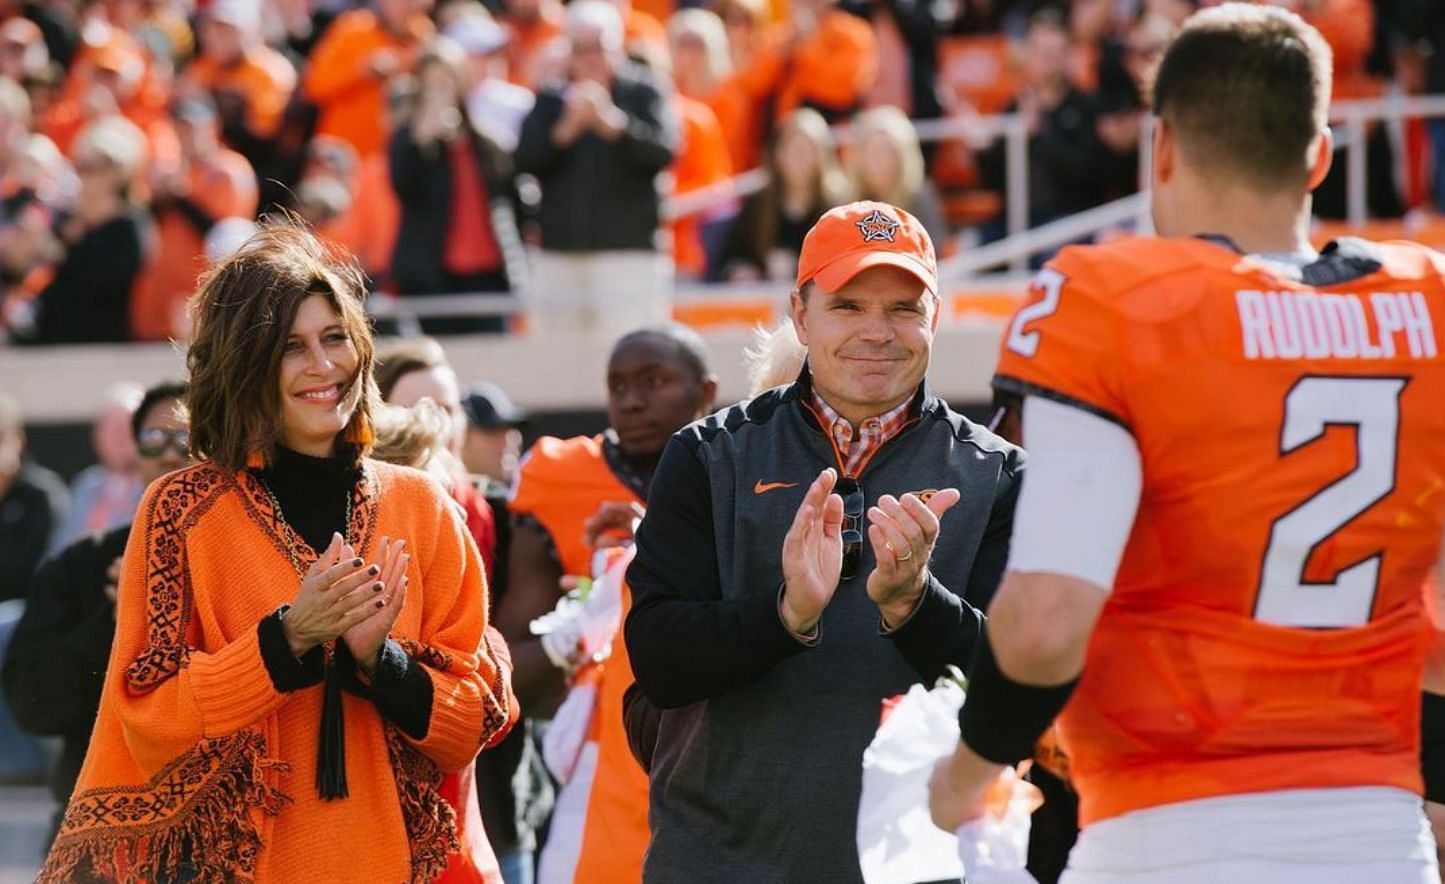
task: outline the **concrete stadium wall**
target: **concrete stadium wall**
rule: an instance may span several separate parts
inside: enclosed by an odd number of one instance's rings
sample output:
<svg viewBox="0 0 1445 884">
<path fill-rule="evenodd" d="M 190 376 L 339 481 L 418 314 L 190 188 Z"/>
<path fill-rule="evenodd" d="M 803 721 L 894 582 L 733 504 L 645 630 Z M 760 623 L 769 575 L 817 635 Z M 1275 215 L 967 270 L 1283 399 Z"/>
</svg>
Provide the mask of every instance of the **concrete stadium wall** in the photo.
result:
<svg viewBox="0 0 1445 884">
<path fill-rule="evenodd" d="M 31 456 L 67 475 L 90 461 L 87 424 L 111 384 L 129 380 L 144 385 L 185 375 L 183 349 L 166 345 L 96 345 L 43 348 L 0 348 L 0 390 L 18 400 L 29 428 Z M 526 336 L 472 336 L 442 339 L 463 384 L 486 379 L 498 384 L 535 417 L 529 435 L 591 432 L 603 426 L 605 366 L 612 342 L 582 335 Z M 997 322 L 973 322 L 942 329 L 937 337 L 929 382 L 937 394 L 976 415 L 989 400 L 988 383 L 995 362 L 1001 329 Z M 720 382 L 720 402 L 733 402 L 748 392 L 742 351 L 754 341 L 751 330 L 725 327 L 704 332 Z"/>
</svg>

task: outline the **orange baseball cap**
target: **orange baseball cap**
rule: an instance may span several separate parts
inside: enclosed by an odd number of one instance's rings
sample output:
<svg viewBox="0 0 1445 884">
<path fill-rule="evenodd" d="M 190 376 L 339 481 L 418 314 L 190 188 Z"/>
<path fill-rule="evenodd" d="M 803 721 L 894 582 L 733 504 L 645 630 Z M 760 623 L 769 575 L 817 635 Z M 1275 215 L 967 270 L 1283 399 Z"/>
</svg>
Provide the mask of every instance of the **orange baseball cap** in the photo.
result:
<svg viewBox="0 0 1445 884">
<path fill-rule="evenodd" d="M 892 266 L 911 273 L 933 294 L 938 293 L 938 274 L 935 253 L 929 236 L 918 219 L 906 211 L 885 203 L 862 201 L 836 207 L 825 213 L 806 235 L 799 258 L 797 281 L 799 287 L 811 280 L 824 292 L 834 292 L 864 269 L 880 266 Z"/>
</svg>

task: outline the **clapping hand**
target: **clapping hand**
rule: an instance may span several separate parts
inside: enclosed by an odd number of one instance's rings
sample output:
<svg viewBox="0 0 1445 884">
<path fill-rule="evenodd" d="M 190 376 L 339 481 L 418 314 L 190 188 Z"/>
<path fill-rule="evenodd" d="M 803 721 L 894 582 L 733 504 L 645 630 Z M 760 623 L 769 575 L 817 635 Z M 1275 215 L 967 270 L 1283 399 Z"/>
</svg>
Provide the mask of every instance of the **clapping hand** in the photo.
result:
<svg viewBox="0 0 1445 884">
<path fill-rule="evenodd" d="M 332 542 L 307 572 L 295 598 L 281 623 L 293 656 L 299 658 L 317 646 L 335 639 L 356 625 L 378 613 L 378 594 L 381 590 L 379 566 L 368 566 L 354 554 L 339 533 L 333 535 Z"/>
<path fill-rule="evenodd" d="M 874 552 L 875 568 L 868 577 L 866 587 L 870 599 L 878 605 L 886 623 L 893 627 L 907 617 L 917 603 L 926 581 L 926 569 L 937 539 L 942 515 L 960 500 L 958 489 L 943 489 L 932 494 L 925 503 L 917 494 L 904 494 L 901 499 L 884 494 L 869 511 L 868 536 Z"/>
<path fill-rule="evenodd" d="M 405 541 L 400 539 L 392 541 L 383 536 L 378 547 L 381 564 L 371 566 L 380 570 L 378 582 L 382 594 L 372 602 L 374 615 L 355 624 L 344 632 L 343 639 L 363 672 L 369 677 L 378 659 L 380 651 L 404 604 L 408 582 L 406 571 L 411 556 L 403 552 Z"/>
<path fill-rule="evenodd" d="M 786 625 L 793 633 L 804 634 L 811 632 L 836 591 L 840 577 L 843 553 L 841 533 L 843 518 L 843 499 L 831 493 L 837 482 L 837 473 L 830 468 L 822 471 L 808 489 L 783 543 L 782 562 L 785 587 L 780 608 Z"/>
</svg>

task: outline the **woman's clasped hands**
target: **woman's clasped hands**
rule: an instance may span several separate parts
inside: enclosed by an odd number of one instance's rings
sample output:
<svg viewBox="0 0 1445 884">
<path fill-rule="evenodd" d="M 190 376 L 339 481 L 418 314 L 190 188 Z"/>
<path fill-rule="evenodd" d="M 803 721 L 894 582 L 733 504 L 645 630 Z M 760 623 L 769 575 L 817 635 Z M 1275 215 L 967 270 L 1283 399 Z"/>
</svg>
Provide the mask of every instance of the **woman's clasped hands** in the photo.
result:
<svg viewBox="0 0 1445 884">
<path fill-rule="evenodd" d="M 387 636 L 404 604 L 408 580 L 406 572 L 410 556 L 404 552 L 405 540 L 382 537 L 377 547 L 378 563 L 366 563 L 337 532 L 328 547 L 308 570 L 282 623 L 292 654 L 299 658 L 317 646 L 341 638 L 364 672 L 370 675 Z"/>
</svg>

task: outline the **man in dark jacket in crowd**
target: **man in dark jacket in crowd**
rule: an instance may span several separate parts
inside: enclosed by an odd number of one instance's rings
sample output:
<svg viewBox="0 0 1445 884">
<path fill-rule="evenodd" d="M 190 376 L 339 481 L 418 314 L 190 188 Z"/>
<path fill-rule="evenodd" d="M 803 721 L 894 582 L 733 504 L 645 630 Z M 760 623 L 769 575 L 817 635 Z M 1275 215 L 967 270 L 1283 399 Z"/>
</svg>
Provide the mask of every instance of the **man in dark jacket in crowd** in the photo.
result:
<svg viewBox="0 0 1445 884">
<path fill-rule="evenodd" d="M 1103 203 L 1105 180 L 1100 178 L 1099 169 L 1108 165 L 1108 158 L 1096 132 L 1098 109 L 1092 99 L 1071 84 L 1066 66 L 1070 36 L 1063 19 L 1055 10 L 1046 9 L 1031 16 L 1024 40 L 1022 61 L 1023 87 L 1007 111 L 1020 113 L 1028 124 L 1029 222 L 1032 227 Z M 1001 193 L 1006 190 L 1006 141 L 1001 136 L 979 155 L 980 172 L 986 186 Z"/>
<path fill-rule="evenodd" d="M 35 575 L 24 612 L 4 657 L 3 682 L 5 697 L 20 726 L 31 734 L 64 737 L 63 749 L 51 777 L 52 793 L 57 801 L 56 829 L 84 759 L 97 712 L 115 627 L 115 594 L 121 559 L 132 527 L 128 524 L 102 534 L 94 534 L 78 540 L 45 563 Z M 186 387 L 176 383 L 165 383 L 149 388 L 131 420 L 137 444 L 142 481 L 146 484 L 190 462 L 187 426 L 182 404 Z"/>
<path fill-rule="evenodd" d="M 530 294 L 529 315 L 534 328 L 595 332 L 613 338 L 632 330 L 668 320 L 670 266 L 657 246 L 660 201 L 655 178 L 672 162 L 678 143 L 678 125 L 661 89 L 646 70 L 626 62 L 623 52 L 623 27 L 617 8 L 604 0 L 576 0 L 567 7 L 568 79 L 543 89 L 524 123 L 516 153 L 517 171 L 536 175 L 542 190 L 540 212 L 541 244 Z"/>
</svg>

